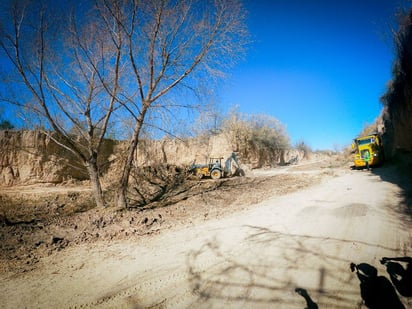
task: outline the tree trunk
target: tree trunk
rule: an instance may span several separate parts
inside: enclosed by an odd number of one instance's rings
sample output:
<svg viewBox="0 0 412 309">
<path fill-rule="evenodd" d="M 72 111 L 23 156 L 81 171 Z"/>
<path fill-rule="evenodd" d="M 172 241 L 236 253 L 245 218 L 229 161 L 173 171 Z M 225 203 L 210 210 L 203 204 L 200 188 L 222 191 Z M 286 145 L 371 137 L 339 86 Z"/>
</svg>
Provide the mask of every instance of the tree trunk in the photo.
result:
<svg viewBox="0 0 412 309">
<path fill-rule="evenodd" d="M 117 195 L 117 206 L 120 208 L 127 208 L 128 204 L 127 203 L 127 191 L 129 180 L 129 178 L 132 166 L 134 154 L 138 143 L 138 138 L 135 133 L 135 135 L 128 149 L 127 156 L 120 181 L 118 190 Z"/>
<path fill-rule="evenodd" d="M 281 149 L 283 150 L 280 150 L 280 158 L 279 162 L 281 166 L 287 165 L 286 164 L 286 158 L 285 160 L 286 153 L 285 149 Z"/>
<path fill-rule="evenodd" d="M 104 207 L 106 206 L 104 201 L 103 192 L 100 181 L 99 173 L 97 163 L 97 155 L 91 158 L 86 164 L 92 187 L 93 194 L 97 207 Z"/>
<path fill-rule="evenodd" d="M 127 185 L 129 184 L 122 184 L 122 180 L 120 183 L 120 186 L 117 193 L 117 204 L 118 208 L 122 209 L 127 208 Z"/>
<path fill-rule="evenodd" d="M 134 130 L 133 136 L 128 148 L 126 161 L 123 169 L 117 194 L 117 206 L 120 208 L 127 208 L 128 204 L 127 203 L 127 190 L 129 182 L 129 178 L 130 174 L 135 153 L 138 145 L 140 132 L 143 124 L 143 120 L 147 111 L 149 104 L 144 104 L 145 108 L 141 111 L 139 119 L 136 123 Z"/>
</svg>

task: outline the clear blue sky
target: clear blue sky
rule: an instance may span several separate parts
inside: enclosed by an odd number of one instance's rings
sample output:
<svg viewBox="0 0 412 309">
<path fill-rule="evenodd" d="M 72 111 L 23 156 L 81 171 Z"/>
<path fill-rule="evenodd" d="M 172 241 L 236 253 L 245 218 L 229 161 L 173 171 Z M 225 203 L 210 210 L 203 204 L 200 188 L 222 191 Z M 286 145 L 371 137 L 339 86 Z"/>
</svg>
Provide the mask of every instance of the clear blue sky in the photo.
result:
<svg viewBox="0 0 412 309">
<path fill-rule="evenodd" d="M 303 140 L 313 149 L 332 149 L 349 145 L 351 141 L 362 129 L 365 124 L 372 123 L 382 110 L 379 98 L 385 91 L 387 82 L 391 79 L 391 70 L 395 55 L 390 30 L 396 23 L 395 15 L 401 7 L 408 8 L 412 2 L 408 0 L 244 0 L 246 8 L 249 12 L 248 21 L 252 42 L 246 58 L 236 66 L 226 84 L 221 90 L 221 99 L 224 110 L 237 105 L 240 112 L 254 114 L 267 114 L 276 118 L 284 124 L 293 144 Z M 2 110 L 6 115 L 13 110 Z"/>
<path fill-rule="evenodd" d="M 222 94 L 222 101 L 225 106 L 238 105 L 241 113 L 267 114 L 276 118 L 284 124 L 293 144 L 303 139 L 312 149 L 332 149 L 349 145 L 366 123 L 372 123 L 382 110 L 379 98 L 385 91 L 387 82 L 391 79 L 391 72 L 394 56 L 393 42 L 390 36 L 390 27 L 396 25 L 396 14 L 400 7 L 408 8 L 409 1 L 387 0 L 275 0 L 271 1 L 257 0 L 246 0 L 245 5 L 249 12 L 249 27 L 253 42 L 245 60 L 237 66 L 230 77 Z"/>
</svg>

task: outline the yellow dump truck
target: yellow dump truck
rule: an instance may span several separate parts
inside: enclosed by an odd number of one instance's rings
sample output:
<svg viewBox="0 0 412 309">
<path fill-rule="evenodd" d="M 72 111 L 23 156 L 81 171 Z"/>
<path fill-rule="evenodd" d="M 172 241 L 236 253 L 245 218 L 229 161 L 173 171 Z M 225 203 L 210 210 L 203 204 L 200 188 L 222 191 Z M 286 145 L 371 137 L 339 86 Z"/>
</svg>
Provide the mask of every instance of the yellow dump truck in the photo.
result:
<svg viewBox="0 0 412 309">
<path fill-rule="evenodd" d="M 365 136 L 355 138 L 352 144 L 352 148 L 354 157 L 354 164 L 355 168 L 374 166 L 381 165 L 384 160 L 384 154 L 382 140 L 379 134 L 372 134 Z"/>
</svg>

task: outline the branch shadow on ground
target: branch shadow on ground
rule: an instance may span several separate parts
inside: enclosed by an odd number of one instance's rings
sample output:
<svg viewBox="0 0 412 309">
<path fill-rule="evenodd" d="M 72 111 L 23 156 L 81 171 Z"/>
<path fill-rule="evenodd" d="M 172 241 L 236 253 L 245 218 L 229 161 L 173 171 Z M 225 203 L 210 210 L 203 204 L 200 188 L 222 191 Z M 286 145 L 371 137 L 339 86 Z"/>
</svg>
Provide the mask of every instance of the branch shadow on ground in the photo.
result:
<svg viewBox="0 0 412 309">
<path fill-rule="evenodd" d="M 296 288 L 305 290 L 312 302 L 321 308 L 331 307 L 335 308 L 360 308 L 362 301 L 359 288 L 356 278 L 350 271 L 350 260 L 345 256 L 340 256 L 329 250 L 337 245 L 344 246 L 351 246 L 351 241 L 302 235 L 290 234 L 254 226 L 244 226 L 245 236 L 239 244 L 229 250 L 216 238 L 205 243 L 197 250 L 190 253 L 187 259 L 187 266 L 192 293 L 197 295 L 196 307 L 213 307 L 213 304 L 221 304 L 229 306 L 249 306 L 254 308 L 272 306 L 298 308 L 303 308 L 305 304 L 303 299 L 295 293 Z M 380 247 L 380 249 L 395 253 L 396 249 Z M 364 243 L 364 246 L 376 247 L 376 245 Z"/>
</svg>

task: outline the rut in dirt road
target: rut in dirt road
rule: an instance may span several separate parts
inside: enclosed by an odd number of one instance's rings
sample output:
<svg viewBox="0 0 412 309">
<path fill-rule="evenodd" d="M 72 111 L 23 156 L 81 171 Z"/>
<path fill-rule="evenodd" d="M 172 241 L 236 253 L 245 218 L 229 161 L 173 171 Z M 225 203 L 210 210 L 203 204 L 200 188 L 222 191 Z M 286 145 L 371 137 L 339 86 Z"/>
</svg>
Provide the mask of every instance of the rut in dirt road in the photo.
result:
<svg viewBox="0 0 412 309">
<path fill-rule="evenodd" d="M 299 288 L 305 291 L 319 308 L 364 308 L 358 277 L 350 269 L 351 262 L 357 264 L 366 263 L 377 269 L 379 275 L 389 278 L 386 268 L 380 261 L 383 257 L 411 256 L 411 225 L 400 211 L 402 202 L 400 188 L 367 171 L 343 171 L 339 176 L 331 177 L 319 185 L 290 194 L 265 200 L 251 209 L 217 220 L 211 220 L 199 225 L 172 231 L 152 237 L 142 242 L 130 240 L 111 243 L 100 242 L 90 247 L 82 246 L 67 249 L 58 256 L 45 259 L 42 267 L 32 273 L 7 279 L 7 284 L 0 287 L 1 300 L 6 308 L 19 307 L 70 307 L 79 306 L 105 308 L 121 307 L 132 308 L 304 308 L 307 303 L 294 289 Z M 412 306 L 412 299 L 399 294 L 399 300 L 407 307 Z"/>
</svg>

